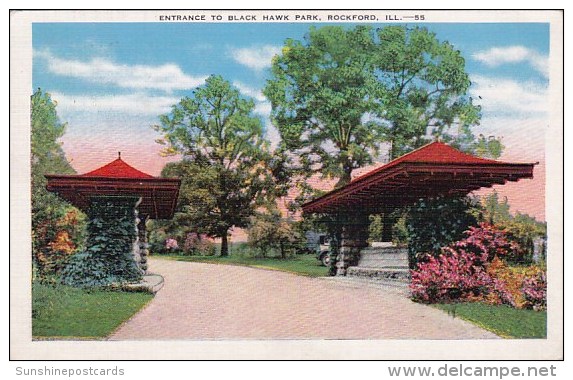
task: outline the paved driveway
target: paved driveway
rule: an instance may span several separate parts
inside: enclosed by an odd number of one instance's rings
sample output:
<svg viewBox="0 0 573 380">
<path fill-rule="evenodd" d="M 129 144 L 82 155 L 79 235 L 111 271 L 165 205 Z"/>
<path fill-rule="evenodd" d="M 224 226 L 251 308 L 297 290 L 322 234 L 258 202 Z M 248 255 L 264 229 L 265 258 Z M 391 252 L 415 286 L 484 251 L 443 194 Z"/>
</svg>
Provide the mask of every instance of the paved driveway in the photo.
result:
<svg viewBox="0 0 573 380">
<path fill-rule="evenodd" d="M 402 292 L 336 278 L 310 278 L 282 272 L 235 266 L 180 262 L 160 259 L 150 259 L 150 271 L 164 275 L 166 285 L 156 295 L 149 305 L 118 329 L 110 338 L 114 340 L 209 339 L 462 339 L 497 338 L 493 334 L 431 307 L 411 302 Z"/>
</svg>

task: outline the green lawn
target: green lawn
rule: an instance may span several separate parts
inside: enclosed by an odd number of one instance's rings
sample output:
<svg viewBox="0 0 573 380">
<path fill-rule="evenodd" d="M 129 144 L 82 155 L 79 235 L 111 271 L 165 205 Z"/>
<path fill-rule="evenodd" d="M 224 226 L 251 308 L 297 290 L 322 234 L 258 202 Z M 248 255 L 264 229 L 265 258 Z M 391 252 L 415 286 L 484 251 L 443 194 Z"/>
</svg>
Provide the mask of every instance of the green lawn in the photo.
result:
<svg viewBox="0 0 573 380">
<path fill-rule="evenodd" d="M 240 265 L 258 268 L 277 270 L 313 277 L 317 277 L 326 276 L 328 272 L 327 268 L 321 265 L 314 255 L 297 255 L 294 257 L 285 259 L 275 258 L 255 258 L 236 256 L 221 257 L 215 256 L 195 256 L 155 255 L 154 258 L 159 258 L 192 262 L 201 262 L 217 264 L 221 264 Z"/>
<path fill-rule="evenodd" d="M 122 323 L 128 319 L 139 310 L 153 298 L 152 294 L 131 292 L 94 290 L 88 291 L 61 285 L 54 287 L 34 283 L 32 293 L 32 333 L 35 338 L 102 338 L 108 336 Z"/>
<path fill-rule="evenodd" d="M 547 316 L 546 312 L 542 312 L 530 310 L 516 309 L 503 305 L 491 305 L 480 303 L 462 303 L 458 304 L 439 304 L 433 305 L 442 310 L 446 311 L 451 315 L 466 320 L 506 338 L 546 338 L 547 320 Z"/>
</svg>

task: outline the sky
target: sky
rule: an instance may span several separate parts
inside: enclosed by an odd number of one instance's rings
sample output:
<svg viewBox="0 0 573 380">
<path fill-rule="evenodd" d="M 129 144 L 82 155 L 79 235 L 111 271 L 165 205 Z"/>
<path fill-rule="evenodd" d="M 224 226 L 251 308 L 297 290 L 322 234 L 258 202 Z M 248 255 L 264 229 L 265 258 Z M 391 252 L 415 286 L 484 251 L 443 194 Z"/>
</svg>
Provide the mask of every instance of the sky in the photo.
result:
<svg viewBox="0 0 573 380">
<path fill-rule="evenodd" d="M 158 175 L 166 161 L 175 159 L 159 156 L 162 147 L 154 141 L 161 136 L 152 129 L 158 118 L 212 74 L 222 75 L 245 95 L 253 98 L 256 104 L 255 113 L 265 122 L 267 138 L 276 143 L 279 135 L 268 118 L 272 107 L 261 91 L 270 75 L 271 57 L 280 52 L 286 38 L 302 40 L 312 25 L 319 27 L 328 24 L 269 23 L 34 23 L 33 28 L 33 91 L 38 88 L 50 93 L 57 106 L 58 115 L 67 125 L 66 133 L 61 140 L 66 156 L 78 173 L 90 171 L 115 159 L 119 150 L 124 160 L 133 166 L 152 175 Z M 545 220 L 545 132 L 549 125 L 548 102 L 549 66 L 549 23 L 430 23 L 417 25 L 426 27 L 442 41 L 447 40 L 463 53 L 472 83 L 470 94 L 482 107 L 482 120 L 473 133 L 501 137 L 506 148 L 500 160 L 522 162 L 539 162 L 534 171 L 534 178 L 494 188 L 502 195 L 508 197 L 512 210 L 530 214 L 540 220 Z M 384 27 L 384 23 L 372 23 L 373 27 Z M 355 24 L 342 24 L 351 27 Z"/>
</svg>

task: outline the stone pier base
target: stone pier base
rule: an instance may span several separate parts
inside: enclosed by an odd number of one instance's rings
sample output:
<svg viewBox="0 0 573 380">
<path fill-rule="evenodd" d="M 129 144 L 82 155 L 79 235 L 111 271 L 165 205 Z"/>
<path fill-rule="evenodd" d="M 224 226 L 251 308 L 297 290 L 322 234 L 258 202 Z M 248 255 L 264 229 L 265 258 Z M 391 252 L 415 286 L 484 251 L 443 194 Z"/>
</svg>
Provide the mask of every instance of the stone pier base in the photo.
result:
<svg viewBox="0 0 573 380">
<path fill-rule="evenodd" d="M 360 258 L 360 251 L 364 248 L 368 246 L 368 230 L 369 222 L 367 214 L 351 214 L 345 216 L 345 219 L 342 224 L 340 248 L 336 262 L 336 275 L 346 276 L 348 267 L 357 265 Z"/>
</svg>

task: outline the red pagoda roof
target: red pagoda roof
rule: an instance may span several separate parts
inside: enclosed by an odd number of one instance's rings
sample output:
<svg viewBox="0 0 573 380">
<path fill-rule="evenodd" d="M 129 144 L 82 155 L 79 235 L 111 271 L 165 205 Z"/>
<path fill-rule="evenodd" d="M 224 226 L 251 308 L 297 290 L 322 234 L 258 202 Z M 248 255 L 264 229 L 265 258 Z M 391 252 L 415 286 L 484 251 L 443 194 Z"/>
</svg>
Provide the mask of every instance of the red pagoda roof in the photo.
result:
<svg viewBox="0 0 573 380">
<path fill-rule="evenodd" d="M 303 205 L 303 211 L 309 213 L 327 213 L 359 208 L 367 208 L 368 212 L 378 212 L 410 204 L 421 198 L 443 195 L 463 195 L 480 188 L 533 177 L 533 163 L 510 163 L 477 157 L 460 151 L 442 142 L 433 142 L 370 171 L 354 179 L 347 185 L 327 193 Z"/>
<path fill-rule="evenodd" d="M 120 178 L 155 178 L 148 174 L 138 170 L 129 165 L 125 162 L 120 157 L 115 160 L 99 168 L 84 174 L 81 176 L 88 177 L 97 177 Z"/>
<path fill-rule="evenodd" d="M 162 178 L 154 177 L 130 166 L 119 157 L 108 164 L 82 175 L 46 175 L 47 181 L 47 190 L 54 192 L 77 207 L 85 211 L 90 207 L 90 198 L 101 196 L 132 196 L 141 197 L 141 202 L 137 208 L 142 216 L 148 216 L 152 219 L 171 219 L 174 213 L 181 181 L 176 178 Z"/>
</svg>

